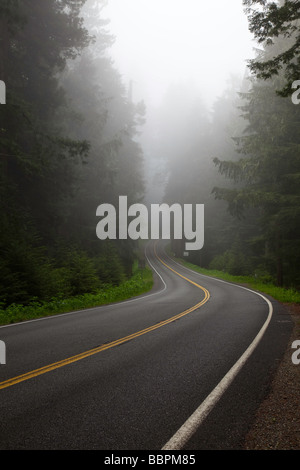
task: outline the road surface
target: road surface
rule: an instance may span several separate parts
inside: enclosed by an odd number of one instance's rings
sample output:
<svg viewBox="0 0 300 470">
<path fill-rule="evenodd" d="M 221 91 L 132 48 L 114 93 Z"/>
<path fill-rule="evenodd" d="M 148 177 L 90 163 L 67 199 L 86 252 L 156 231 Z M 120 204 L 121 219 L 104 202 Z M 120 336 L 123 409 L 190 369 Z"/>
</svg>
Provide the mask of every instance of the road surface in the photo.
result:
<svg viewBox="0 0 300 470">
<path fill-rule="evenodd" d="M 150 243 L 146 252 L 148 261 L 154 273 L 154 288 L 150 293 L 125 302 L 8 326 L 0 327 L 0 339 L 6 343 L 6 365 L 0 365 L 0 449 L 71 450 L 170 450 L 239 449 L 257 407 L 266 393 L 271 375 L 283 354 L 292 328 L 290 317 L 282 307 L 271 299 L 244 288 L 198 274 L 176 263 L 166 255 L 161 244 Z"/>
</svg>

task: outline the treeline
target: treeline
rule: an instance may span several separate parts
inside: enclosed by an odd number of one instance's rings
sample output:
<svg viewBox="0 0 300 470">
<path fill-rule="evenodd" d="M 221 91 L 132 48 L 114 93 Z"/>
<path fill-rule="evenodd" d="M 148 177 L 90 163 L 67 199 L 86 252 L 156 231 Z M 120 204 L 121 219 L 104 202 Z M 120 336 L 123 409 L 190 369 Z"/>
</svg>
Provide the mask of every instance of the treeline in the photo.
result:
<svg viewBox="0 0 300 470">
<path fill-rule="evenodd" d="M 300 1 L 274 3 L 245 0 L 250 28 L 258 41 L 257 58 L 250 62 L 248 71 L 243 79 L 237 82 L 233 78 L 225 92 L 216 102 L 213 110 L 210 114 L 201 103 L 185 99 L 184 113 L 189 112 L 189 120 L 184 114 L 181 124 L 181 132 L 173 132 L 177 139 L 169 153 L 169 175 L 165 198 L 169 202 L 205 203 L 205 248 L 199 252 L 190 252 L 188 260 L 203 267 L 221 270 L 238 275 L 252 275 L 280 286 L 300 288 L 300 108 L 291 99 L 294 81 L 300 80 L 299 46 L 299 27 Z M 173 251 L 182 256 L 182 244 L 173 242 Z M 258 11 L 255 4 L 264 4 Z M 183 96 L 189 96 L 186 89 Z M 179 116 L 180 104 L 176 112 Z"/>
<path fill-rule="evenodd" d="M 131 102 L 127 89 L 109 56 L 109 49 L 114 39 L 108 34 L 102 12 L 104 1 L 90 2 L 87 9 L 85 0 L 2 0 L 0 4 L 0 77 L 7 85 L 7 104 L 0 107 L 0 212 L 1 222 L 0 245 L 0 303 L 3 308 L 13 303 L 28 303 L 35 299 L 44 300 L 96 291 L 104 285 L 117 285 L 130 276 L 134 259 L 134 247 L 130 241 L 114 242 L 100 242 L 95 236 L 97 206 L 104 202 L 117 204 L 119 194 L 127 194 L 129 201 L 137 201 L 143 195 L 142 151 L 136 140 L 138 129 L 143 123 L 145 110 L 143 104 L 135 105 Z"/>
</svg>

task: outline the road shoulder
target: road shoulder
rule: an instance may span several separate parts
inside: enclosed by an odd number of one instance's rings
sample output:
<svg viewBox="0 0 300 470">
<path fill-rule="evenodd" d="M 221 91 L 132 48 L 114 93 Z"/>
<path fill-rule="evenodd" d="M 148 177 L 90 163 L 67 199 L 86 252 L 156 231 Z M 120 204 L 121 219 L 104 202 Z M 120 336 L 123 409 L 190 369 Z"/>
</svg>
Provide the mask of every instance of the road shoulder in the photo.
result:
<svg viewBox="0 0 300 470">
<path fill-rule="evenodd" d="M 267 396 L 258 408 L 253 425 L 245 438 L 244 447 L 245 450 L 300 450 L 300 365 L 293 364 L 292 359 L 293 350 L 291 346 L 294 340 L 300 340 L 300 305 L 285 305 L 290 314 L 294 324 L 293 330 L 284 356 L 272 380 L 269 392 Z"/>
</svg>

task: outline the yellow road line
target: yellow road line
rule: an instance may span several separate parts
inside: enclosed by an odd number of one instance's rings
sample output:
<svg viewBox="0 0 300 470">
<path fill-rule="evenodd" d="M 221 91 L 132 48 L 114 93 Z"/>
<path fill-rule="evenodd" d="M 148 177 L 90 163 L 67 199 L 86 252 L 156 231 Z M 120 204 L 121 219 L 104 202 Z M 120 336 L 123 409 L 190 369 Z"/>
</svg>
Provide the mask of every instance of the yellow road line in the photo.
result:
<svg viewBox="0 0 300 470">
<path fill-rule="evenodd" d="M 192 312 L 207 302 L 210 296 L 209 292 L 203 287 L 183 276 L 163 262 L 158 256 L 155 249 L 155 254 L 159 261 L 176 274 L 201 289 L 205 294 L 203 300 L 192 307 L 168 319 L 132 334 L 122 338 L 100 346 L 82 353 L 65 359 L 43 367 L 10 379 L 0 383 L 0 390 L 9 387 L 38 376 L 73 363 L 119 345 L 153 331 L 179 319 Z"/>
<path fill-rule="evenodd" d="M 182 275 L 165 263 L 158 255 L 156 251 L 156 247 L 154 247 L 155 256 L 156 256 L 158 260 L 170 270 L 174 272 L 176 274 L 190 283 L 194 285 L 204 291 L 205 295 L 206 295 L 210 296 L 209 291 L 208 291 L 202 286 L 194 282 L 188 278 Z"/>
</svg>

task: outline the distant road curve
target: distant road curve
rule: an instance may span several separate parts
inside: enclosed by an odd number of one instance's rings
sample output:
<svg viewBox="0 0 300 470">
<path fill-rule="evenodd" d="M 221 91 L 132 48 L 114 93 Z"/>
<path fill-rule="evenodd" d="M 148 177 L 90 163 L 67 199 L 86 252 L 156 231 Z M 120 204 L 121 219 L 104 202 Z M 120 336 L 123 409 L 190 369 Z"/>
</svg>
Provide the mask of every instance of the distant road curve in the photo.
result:
<svg viewBox="0 0 300 470">
<path fill-rule="evenodd" d="M 80 449 L 131 450 L 226 449 L 241 448 L 243 440 L 257 407 L 266 393 L 270 378 L 285 350 L 293 326 L 289 316 L 281 305 L 266 296 L 243 287 L 201 275 L 180 265 L 166 255 L 163 243 L 149 243 L 145 255 L 154 273 L 154 287 L 151 292 L 128 301 L 0 328 L 0 339 L 6 342 L 8 363 L 0 366 L 0 449 Z"/>
</svg>

